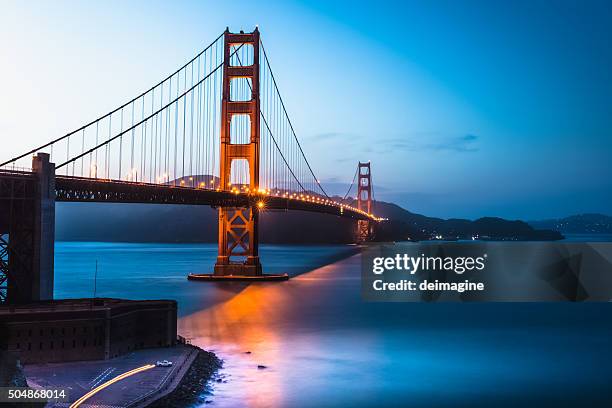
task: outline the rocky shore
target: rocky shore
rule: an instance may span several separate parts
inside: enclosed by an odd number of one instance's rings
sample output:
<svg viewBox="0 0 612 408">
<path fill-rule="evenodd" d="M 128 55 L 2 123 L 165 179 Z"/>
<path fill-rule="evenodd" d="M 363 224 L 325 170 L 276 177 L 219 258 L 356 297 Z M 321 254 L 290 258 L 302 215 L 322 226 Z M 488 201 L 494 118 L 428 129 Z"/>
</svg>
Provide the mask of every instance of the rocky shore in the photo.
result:
<svg viewBox="0 0 612 408">
<path fill-rule="evenodd" d="M 152 408 L 181 408 L 192 405 L 195 403 L 204 403 L 206 400 L 205 392 L 207 383 L 221 366 L 222 362 L 215 354 L 198 348 L 199 352 L 188 371 L 183 378 L 177 387 L 173 392 L 149 405 Z"/>
</svg>

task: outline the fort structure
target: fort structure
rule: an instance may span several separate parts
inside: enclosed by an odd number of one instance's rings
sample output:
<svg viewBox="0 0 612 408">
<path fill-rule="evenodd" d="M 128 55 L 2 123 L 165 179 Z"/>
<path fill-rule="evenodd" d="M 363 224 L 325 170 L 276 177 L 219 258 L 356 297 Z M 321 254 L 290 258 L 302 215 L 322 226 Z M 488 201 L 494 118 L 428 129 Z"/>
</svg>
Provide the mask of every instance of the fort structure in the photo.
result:
<svg viewBox="0 0 612 408">
<path fill-rule="evenodd" d="M 0 306 L 0 349 L 16 356 L 22 364 L 110 359 L 139 349 L 175 346 L 177 337 L 177 303 L 173 300 L 145 300 L 139 301 L 105 298 L 76 299 L 45 301 L 26 304 Z"/>
</svg>

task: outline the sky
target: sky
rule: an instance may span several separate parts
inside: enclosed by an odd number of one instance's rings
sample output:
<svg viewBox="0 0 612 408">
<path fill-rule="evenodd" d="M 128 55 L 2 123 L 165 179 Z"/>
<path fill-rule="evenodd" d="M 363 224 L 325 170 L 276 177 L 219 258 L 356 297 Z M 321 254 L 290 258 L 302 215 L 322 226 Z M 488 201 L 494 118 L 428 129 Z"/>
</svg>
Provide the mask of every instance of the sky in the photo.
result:
<svg viewBox="0 0 612 408">
<path fill-rule="evenodd" d="M 220 1 L 144 2 L 0 1 L 0 162 L 72 130 L 140 93 L 183 64 L 226 29 L 251 31 L 258 24 L 278 83 L 299 139 L 319 179 L 333 189 L 349 185 L 358 161 L 371 161 L 375 198 L 394 202 L 409 210 L 431 216 L 471 218 L 494 216 L 525 220 L 560 217 L 578 213 L 599 212 L 612 215 L 612 46 L 612 6 L 607 1 L 427 1 L 413 2 L 307 1 L 231 1 L 231 7 Z"/>
</svg>

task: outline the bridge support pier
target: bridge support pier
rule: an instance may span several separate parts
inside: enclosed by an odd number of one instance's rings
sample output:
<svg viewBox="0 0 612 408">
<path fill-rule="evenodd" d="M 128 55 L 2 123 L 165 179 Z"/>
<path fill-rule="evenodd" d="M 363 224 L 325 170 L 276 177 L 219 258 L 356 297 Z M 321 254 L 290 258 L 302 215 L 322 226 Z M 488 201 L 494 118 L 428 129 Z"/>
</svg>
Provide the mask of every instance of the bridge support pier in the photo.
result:
<svg viewBox="0 0 612 408">
<path fill-rule="evenodd" d="M 33 173 L 9 172 L 0 172 L 0 302 L 11 304 L 26 303 L 42 300 L 53 299 L 54 266 L 55 202 L 55 169 L 53 164 L 49 162 L 49 154 L 40 153 L 32 159 Z"/>
<path fill-rule="evenodd" d="M 219 254 L 214 269 L 214 274 L 218 276 L 258 276 L 262 275 L 262 268 L 259 260 L 258 249 L 258 228 L 259 216 L 257 207 L 252 207 L 248 208 L 219 208 Z M 230 258 L 237 255 L 242 255 L 245 259 L 241 262 L 235 262 Z M 234 250 L 239 248 L 240 252 Z"/>
</svg>

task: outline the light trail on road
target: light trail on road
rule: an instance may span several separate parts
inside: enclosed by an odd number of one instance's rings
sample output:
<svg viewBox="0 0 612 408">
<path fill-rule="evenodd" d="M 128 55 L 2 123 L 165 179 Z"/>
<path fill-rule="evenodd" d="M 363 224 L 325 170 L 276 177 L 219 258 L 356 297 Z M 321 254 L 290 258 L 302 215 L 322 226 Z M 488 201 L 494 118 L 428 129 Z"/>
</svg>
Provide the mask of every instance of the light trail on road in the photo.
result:
<svg viewBox="0 0 612 408">
<path fill-rule="evenodd" d="M 73 403 L 69 408 L 75 408 L 79 407 L 82 403 L 100 391 L 114 383 L 133 375 L 150 369 L 156 366 L 152 364 L 148 364 L 135 369 L 134 369 L 119 375 L 104 383 L 95 388 L 88 392 Z"/>
</svg>

